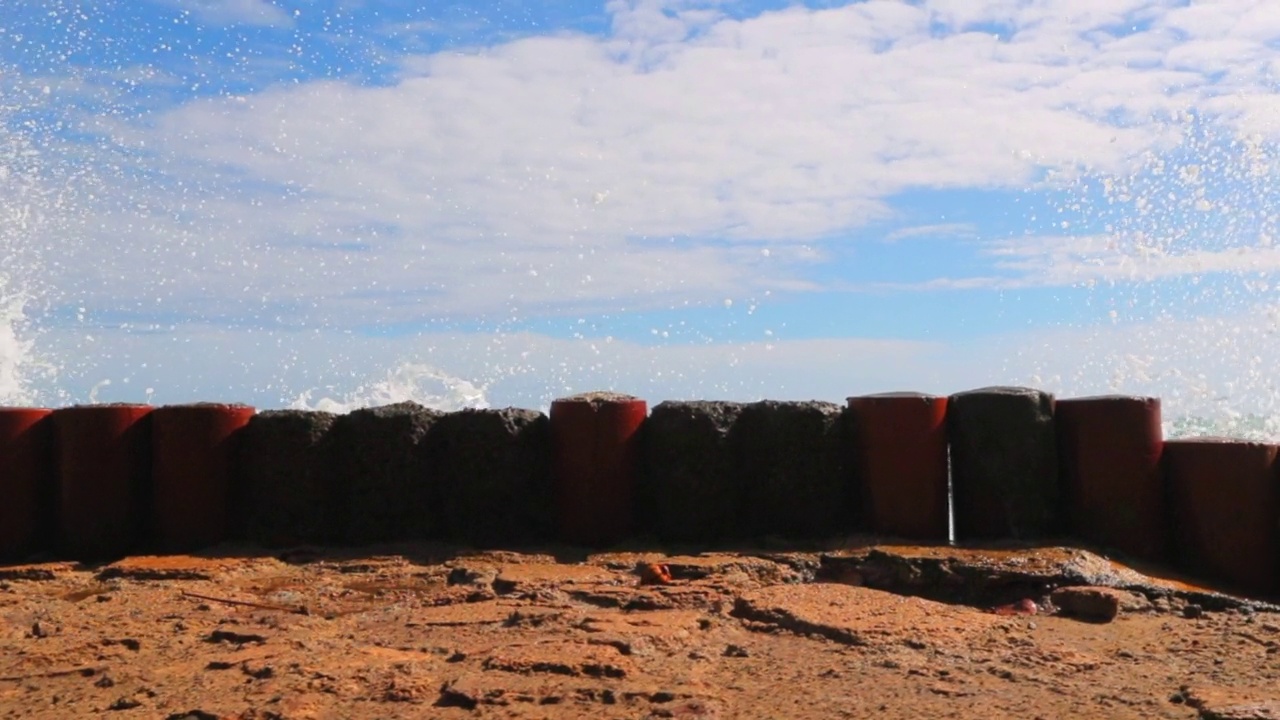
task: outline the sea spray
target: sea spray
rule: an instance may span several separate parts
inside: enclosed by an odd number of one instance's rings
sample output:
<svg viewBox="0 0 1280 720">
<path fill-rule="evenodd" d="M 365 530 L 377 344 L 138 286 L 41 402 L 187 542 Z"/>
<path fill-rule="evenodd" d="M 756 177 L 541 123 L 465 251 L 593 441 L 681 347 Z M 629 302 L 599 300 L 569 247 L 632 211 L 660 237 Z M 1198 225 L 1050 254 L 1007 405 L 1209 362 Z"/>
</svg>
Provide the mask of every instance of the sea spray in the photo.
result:
<svg viewBox="0 0 1280 720">
<path fill-rule="evenodd" d="M 456 377 L 430 365 L 418 363 L 404 363 L 388 371 L 384 377 L 341 394 L 339 398 L 325 397 L 313 401 L 312 397 L 318 391 L 308 390 L 298 395 L 289 406 L 293 409 L 316 410 L 337 413 L 346 413 L 359 408 L 380 406 L 401 402 L 412 401 L 429 408 L 446 411 L 454 411 L 468 408 L 484 409 L 489 407 L 485 385 L 478 386 L 470 381 Z"/>
<path fill-rule="evenodd" d="M 1280 149 L 1274 140 L 1255 131 L 1257 118 L 1186 113 L 1180 113 L 1165 126 L 1178 141 L 1143 153 L 1124 171 L 1083 173 L 1069 181 L 1051 209 L 1057 235 L 1008 239 L 993 247 L 1028 269 L 1041 285 L 1086 288 L 1089 317 L 1074 326 L 1037 331 L 1036 340 L 1011 355 L 1027 374 L 1026 381 L 1066 397 L 1108 393 L 1149 395 L 1162 398 L 1166 436 L 1219 435 L 1260 441 L 1280 439 L 1280 378 L 1273 359 L 1280 356 L 1280 306 L 1275 273 L 1280 270 L 1280 203 L 1276 196 Z"/>
<path fill-rule="evenodd" d="M 35 398 L 28 375 L 32 365 L 31 359 L 33 342 L 23 337 L 23 330 L 26 325 L 23 312 L 24 299 L 20 295 L 4 296 L 5 279 L 0 277 L 0 405 L 28 405 L 33 403 Z"/>
<path fill-rule="evenodd" d="M 36 385 L 38 380 L 56 378 L 56 368 L 38 359 L 35 340 L 36 334 L 28 312 L 39 277 L 40 250 L 32 240 L 49 228 L 61 199 L 42 175 L 41 155 L 25 134 L 9 126 L 12 108 L 0 103 L 0 405 L 30 405 L 37 401 Z"/>
</svg>

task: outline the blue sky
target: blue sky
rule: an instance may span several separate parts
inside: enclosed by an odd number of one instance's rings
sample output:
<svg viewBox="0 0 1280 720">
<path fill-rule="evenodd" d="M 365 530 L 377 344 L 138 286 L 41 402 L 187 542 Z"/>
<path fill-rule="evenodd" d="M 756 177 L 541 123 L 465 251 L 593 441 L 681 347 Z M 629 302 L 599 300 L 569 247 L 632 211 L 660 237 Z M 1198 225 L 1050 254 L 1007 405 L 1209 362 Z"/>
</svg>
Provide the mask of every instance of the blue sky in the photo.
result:
<svg viewBox="0 0 1280 720">
<path fill-rule="evenodd" d="M 1062 394 L 1155 392 L 1186 408 L 1227 403 L 1270 409 L 1276 270 L 1275 142 L 1280 133 L 1280 10 L 1260 1 L 941 0 L 798 3 L 673 0 L 453 3 L 251 0 L 14 3 L 0 21 L 0 201 L 13 220 L 1 232 L 0 297 L 9 309 L 0 338 L 0 400 L 22 402 L 238 400 L 269 408 L 296 403 L 334 407 L 412 397 L 449 406 L 460 397 L 539 408 L 558 395 L 607 387 L 652 399 L 842 399 L 849 394 L 908 389 L 945 393 L 992 383 L 1036 384 Z"/>
</svg>

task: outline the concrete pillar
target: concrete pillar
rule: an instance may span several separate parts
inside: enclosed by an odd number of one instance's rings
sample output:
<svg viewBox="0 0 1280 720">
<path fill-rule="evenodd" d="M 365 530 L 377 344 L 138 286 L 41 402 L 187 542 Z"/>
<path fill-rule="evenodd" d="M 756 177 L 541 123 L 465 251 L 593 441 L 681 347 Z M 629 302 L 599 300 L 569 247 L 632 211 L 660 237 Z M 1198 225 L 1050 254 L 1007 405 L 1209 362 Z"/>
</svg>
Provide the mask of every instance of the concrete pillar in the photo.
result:
<svg viewBox="0 0 1280 720">
<path fill-rule="evenodd" d="M 55 431 L 58 472 L 58 548 L 72 559 L 84 561 L 103 560 L 121 556 L 136 550 L 143 539 L 150 490 L 151 430 L 152 406 L 133 404 L 102 404 L 70 407 L 56 410 L 51 417 Z"/>
<path fill-rule="evenodd" d="M 441 528 L 445 537 L 482 546 L 506 545 L 544 541 L 553 536 L 554 526 L 550 481 L 550 430 L 548 417 L 538 411 L 508 408 L 504 409 L 464 410 L 443 415 L 431 428 L 429 442 L 440 493 Z"/>
<path fill-rule="evenodd" d="M 236 460 L 238 433 L 254 415 L 255 409 L 246 405 L 200 403 L 159 407 L 152 414 L 152 486 L 151 525 L 157 547 L 169 551 L 187 551 L 216 544 L 226 539 L 233 464 Z"/>
<path fill-rule="evenodd" d="M 949 534 L 949 468 L 946 420 L 947 398 L 916 393 L 891 393 L 847 398 L 854 438 L 852 452 L 855 482 L 860 489 L 865 528 L 872 533 L 922 541 L 946 542 Z"/>
<path fill-rule="evenodd" d="M 647 403 L 642 399 L 616 393 L 596 392 L 558 399 L 550 407 L 553 482 L 559 538 L 565 542 L 595 546 L 611 544 L 627 536 L 633 530 L 635 497 L 639 467 L 639 433 L 647 414 Z"/>
<path fill-rule="evenodd" d="M 358 409 L 335 420 L 331 433 L 335 464 L 340 472 L 337 488 L 340 508 L 343 512 L 341 536 L 346 543 L 358 545 L 381 542 L 431 538 L 440 536 L 439 491 L 426 444 L 429 431 L 442 414 L 411 401 L 379 407 Z"/>
<path fill-rule="evenodd" d="M 1140 559 L 1157 561 L 1165 558 L 1168 544 L 1164 476 L 1160 464 L 1163 447 L 1160 401 L 1156 398 L 1115 396 L 1058 400 L 1055 412 L 1069 531 L 1089 543 Z"/>
<path fill-rule="evenodd" d="M 53 503 L 55 496 L 55 472 L 51 427 L 48 419 L 52 411 L 44 408 L 0 407 L 0 499 L 0 560 L 15 560 L 47 547 L 51 540 L 54 520 Z"/>
<path fill-rule="evenodd" d="M 327 412 L 276 410 L 258 413 L 250 419 L 243 430 L 233 487 L 232 524 L 233 537 L 270 546 L 323 543 L 338 541 L 336 485 L 337 477 L 329 435 L 336 416 Z"/>
<path fill-rule="evenodd" d="M 961 542 L 986 539 L 1032 540 L 1051 536 L 1061 531 L 1061 499 L 1054 424 L 1054 397 L 1036 389 L 1013 387 L 991 387 L 951 395 L 948 406 L 948 431 L 950 440 L 956 538 Z"/>
<path fill-rule="evenodd" d="M 740 403 L 699 401 L 676 402 L 668 401 L 655 406 L 645 425 L 643 449 L 645 474 L 641 497 L 641 532 L 654 532 L 661 540 L 705 542 L 730 538 L 739 530 L 739 513 L 743 498 L 743 486 L 728 444 L 728 436 L 743 407 Z"/>
<path fill-rule="evenodd" d="M 1277 479 L 1277 445 L 1215 438 L 1176 439 L 1165 443 L 1164 457 L 1168 478 L 1173 540 L 1177 564 L 1187 571 L 1230 584 L 1245 592 L 1270 596 L 1280 593 L 1280 483 Z"/>
<path fill-rule="evenodd" d="M 800 538 L 823 538 L 850 531 L 854 524 L 854 501 L 849 474 L 847 426 L 839 406 L 828 402 L 793 402 L 761 401 L 744 406 L 729 436 L 729 445 L 737 463 L 737 475 L 743 484 L 743 502 L 740 534 L 756 537 L 772 535 Z"/>
</svg>

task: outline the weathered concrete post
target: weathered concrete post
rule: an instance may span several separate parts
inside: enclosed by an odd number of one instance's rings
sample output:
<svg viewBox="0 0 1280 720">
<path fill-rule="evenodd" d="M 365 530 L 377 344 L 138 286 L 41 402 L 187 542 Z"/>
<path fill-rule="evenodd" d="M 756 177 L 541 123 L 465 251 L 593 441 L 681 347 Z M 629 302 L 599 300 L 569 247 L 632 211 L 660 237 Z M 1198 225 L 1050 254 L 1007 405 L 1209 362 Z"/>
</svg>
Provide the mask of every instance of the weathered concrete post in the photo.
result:
<svg viewBox="0 0 1280 720">
<path fill-rule="evenodd" d="M 949 467 L 946 416 L 948 398 L 916 393 L 890 393 L 848 398 L 848 409 L 852 416 L 854 477 L 860 489 L 867 530 L 873 533 L 927 541 L 947 541 L 949 532 Z"/>
<path fill-rule="evenodd" d="M 1062 523 L 1061 499 L 1054 424 L 1054 396 L 1032 388 L 992 387 L 951 395 L 948 407 L 948 430 L 950 439 L 956 537 L 960 541 L 1009 538 L 1027 540 L 1050 536 L 1060 532 Z"/>
</svg>

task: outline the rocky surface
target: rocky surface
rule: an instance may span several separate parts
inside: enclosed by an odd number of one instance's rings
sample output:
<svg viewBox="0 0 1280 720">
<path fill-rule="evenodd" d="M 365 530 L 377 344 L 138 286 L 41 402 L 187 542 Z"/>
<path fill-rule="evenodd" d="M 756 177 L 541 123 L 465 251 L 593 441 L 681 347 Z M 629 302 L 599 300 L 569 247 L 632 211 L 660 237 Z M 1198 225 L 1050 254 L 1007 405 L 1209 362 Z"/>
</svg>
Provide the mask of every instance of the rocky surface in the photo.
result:
<svg viewBox="0 0 1280 720">
<path fill-rule="evenodd" d="M 422 544 L 344 551 L 302 547 L 276 554 L 226 547 L 199 556 L 137 557 L 94 568 L 65 562 L 0 567 L 0 716 L 30 718 L 114 717 L 215 719 L 436 717 L 443 718 L 687 718 L 992 717 L 1271 718 L 1280 710 L 1280 613 L 1276 607 L 1138 573 L 1080 549 L 975 549 L 868 546 L 812 551 L 746 551 L 694 554 L 618 552 L 591 555 L 569 549 L 479 552 Z"/>
</svg>

